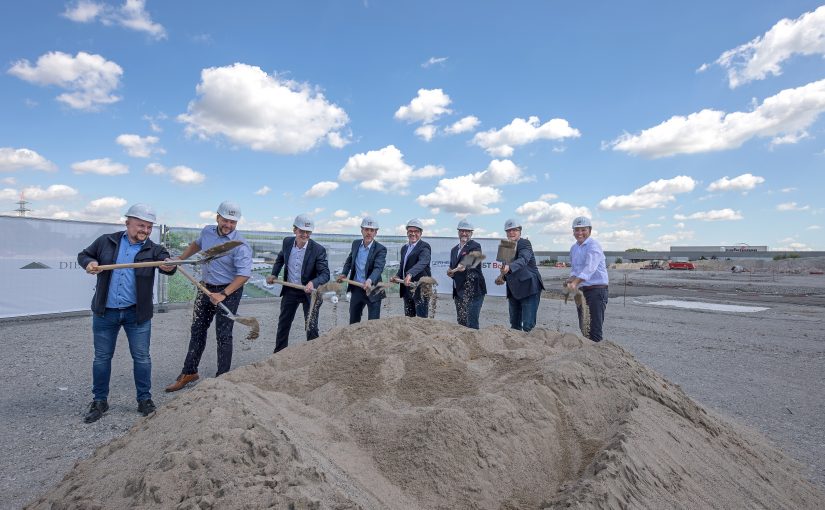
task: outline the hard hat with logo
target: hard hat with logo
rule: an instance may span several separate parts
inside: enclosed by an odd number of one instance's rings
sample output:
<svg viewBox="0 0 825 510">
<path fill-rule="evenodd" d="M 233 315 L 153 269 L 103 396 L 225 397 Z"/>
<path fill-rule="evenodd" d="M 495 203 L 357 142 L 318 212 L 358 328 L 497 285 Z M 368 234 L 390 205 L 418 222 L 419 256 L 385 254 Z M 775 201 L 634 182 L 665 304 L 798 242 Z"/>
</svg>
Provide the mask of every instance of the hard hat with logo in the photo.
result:
<svg viewBox="0 0 825 510">
<path fill-rule="evenodd" d="M 228 220 L 235 221 L 239 221 L 241 217 L 241 212 L 240 208 L 236 203 L 229 201 L 224 201 L 218 206 L 217 214 Z"/>
<path fill-rule="evenodd" d="M 146 221 L 152 223 L 156 223 L 156 215 L 154 209 L 148 205 L 140 203 L 138 203 L 131 206 L 127 211 L 125 215 L 127 217 L 131 217 Z"/>
<path fill-rule="evenodd" d="M 510 218 L 505 221 L 504 228 L 505 231 L 516 228 L 520 228 L 522 227 L 521 223 L 518 219 Z"/>
<path fill-rule="evenodd" d="M 457 230 L 465 230 L 474 231 L 474 226 L 465 218 L 460 221 L 457 226 Z"/>
<path fill-rule="evenodd" d="M 572 228 L 591 227 L 592 229 L 591 221 L 589 218 L 582 216 L 575 218 L 572 223 Z"/>
<path fill-rule="evenodd" d="M 314 231 L 314 222 L 312 218 L 308 215 L 304 214 L 300 214 L 294 219 L 293 226 L 302 230 L 310 232 Z"/>
<path fill-rule="evenodd" d="M 422 231 L 423 233 L 423 224 L 419 219 L 416 218 L 409 220 L 406 225 L 406 228 L 412 228 L 410 227 L 416 228 Z"/>
<path fill-rule="evenodd" d="M 361 224 L 361 228 L 366 228 L 379 229 L 379 225 L 377 221 L 374 219 L 370 217 L 364 217 L 362 220 Z"/>
</svg>

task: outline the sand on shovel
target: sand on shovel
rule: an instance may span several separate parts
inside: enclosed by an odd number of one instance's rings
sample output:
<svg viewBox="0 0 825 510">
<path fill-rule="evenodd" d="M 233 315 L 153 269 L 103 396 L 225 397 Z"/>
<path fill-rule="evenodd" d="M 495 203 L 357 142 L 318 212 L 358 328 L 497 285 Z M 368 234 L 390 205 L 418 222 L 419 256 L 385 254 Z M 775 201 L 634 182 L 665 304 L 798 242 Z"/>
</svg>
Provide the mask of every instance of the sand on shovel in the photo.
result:
<svg viewBox="0 0 825 510">
<path fill-rule="evenodd" d="M 396 317 L 336 329 L 312 342 L 289 348 L 261 362 L 207 380 L 139 422 L 126 435 L 98 449 L 92 457 L 78 463 L 59 485 L 29 505 L 33 508 L 366 508 L 408 509 L 431 508 L 822 508 L 825 496 L 803 478 L 795 464 L 753 432 L 710 413 L 614 343 L 584 341 L 579 336 L 538 329 L 525 333 L 498 326 L 478 331 L 435 320 Z"/>
</svg>

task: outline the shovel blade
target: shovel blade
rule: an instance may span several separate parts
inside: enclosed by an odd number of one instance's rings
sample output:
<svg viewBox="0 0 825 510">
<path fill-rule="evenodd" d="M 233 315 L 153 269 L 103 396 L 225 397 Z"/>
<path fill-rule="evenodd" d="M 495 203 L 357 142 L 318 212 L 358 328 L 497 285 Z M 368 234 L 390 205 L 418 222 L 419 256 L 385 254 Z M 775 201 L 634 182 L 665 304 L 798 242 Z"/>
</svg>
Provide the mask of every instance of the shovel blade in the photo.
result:
<svg viewBox="0 0 825 510">
<path fill-rule="evenodd" d="M 471 269 L 477 267 L 486 257 L 482 252 L 478 251 L 473 251 L 466 254 L 461 260 L 459 264 L 463 266 L 467 269 Z"/>
<path fill-rule="evenodd" d="M 511 262 L 515 258 L 516 252 L 516 242 L 507 240 L 501 240 L 499 244 L 496 259 L 502 262 L 507 263 Z"/>
<path fill-rule="evenodd" d="M 214 246 L 206 250 L 199 251 L 200 258 L 198 262 L 206 262 L 225 255 L 234 248 L 243 244 L 241 241 L 229 241 L 224 243 Z"/>
</svg>

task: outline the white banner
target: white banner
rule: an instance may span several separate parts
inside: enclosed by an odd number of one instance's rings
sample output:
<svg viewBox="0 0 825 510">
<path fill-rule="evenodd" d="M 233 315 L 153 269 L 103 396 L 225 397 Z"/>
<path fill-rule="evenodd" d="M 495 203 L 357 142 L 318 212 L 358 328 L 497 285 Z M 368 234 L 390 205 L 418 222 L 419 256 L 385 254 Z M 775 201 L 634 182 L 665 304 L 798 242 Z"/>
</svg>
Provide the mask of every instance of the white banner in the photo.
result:
<svg viewBox="0 0 825 510">
<path fill-rule="evenodd" d="M 458 238 L 435 238 L 425 237 L 424 239 L 432 248 L 431 269 L 432 275 L 438 282 L 438 294 L 452 294 L 453 280 L 446 275 L 450 262 L 450 253 L 453 247 L 458 244 Z M 481 245 L 482 251 L 486 258 L 481 265 L 486 284 L 488 295 L 495 296 L 506 296 L 506 291 L 505 285 L 496 285 L 495 280 L 501 273 L 501 263 L 495 260 L 499 243 L 499 239 L 473 239 Z"/>
<path fill-rule="evenodd" d="M 125 225 L 0 216 L 0 235 L 3 241 L 0 251 L 0 279 L 3 283 L 3 291 L 0 295 L 0 318 L 90 310 L 96 280 L 95 276 L 87 274 L 77 262 L 77 254 L 92 243 L 99 235 L 125 230 Z M 158 243 L 159 228 L 154 228 L 150 239 Z"/>
</svg>

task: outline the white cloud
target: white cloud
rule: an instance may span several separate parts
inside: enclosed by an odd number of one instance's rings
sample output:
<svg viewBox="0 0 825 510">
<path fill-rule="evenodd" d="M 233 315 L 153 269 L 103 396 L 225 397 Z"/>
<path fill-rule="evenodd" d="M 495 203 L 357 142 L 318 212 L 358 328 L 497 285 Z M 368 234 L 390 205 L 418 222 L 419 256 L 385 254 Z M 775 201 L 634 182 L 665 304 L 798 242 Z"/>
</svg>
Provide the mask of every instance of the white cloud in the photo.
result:
<svg viewBox="0 0 825 510">
<path fill-rule="evenodd" d="M 5 177 L 7 178 L 0 179 L 0 183 L 1 182 L 6 185 L 14 185 L 18 182 L 17 181 L 14 177 Z"/>
<path fill-rule="evenodd" d="M 492 208 L 488 205 L 500 202 L 502 198 L 501 193 L 498 189 L 476 183 L 471 175 L 466 175 L 453 178 L 441 179 L 433 192 L 425 195 L 418 196 L 416 202 L 423 207 L 429 207 L 434 214 L 438 214 L 441 210 L 459 215 L 468 214 L 494 214 L 499 212 L 499 208 Z"/>
<path fill-rule="evenodd" d="M 590 210 L 586 207 L 579 207 L 563 202 L 552 203 L 542 200 L 525 203 L 516 209 L 516 213 L 526 218 L 526 222 L 530 224 L 543 224 L 541 232 L 549 234 L 571 233 L 572 220 L 579 216 L 584 216 L 591 217 Z"/>
<path fill-rule="evenodd" d="M 787 243 L 787 244 L 775 247 L 773 251 L 812 251 L 813 249 L 804 243 L 796 242 L 790 242 L 787 239 L 782 241 L 783 242 Z"/>
<path fill-rule="evenodd" d="M 110 104 L 122 99 L 112 93 L 118 88 L 123 71 L 119 65 L 98 55 L 80 51 L 75 57 L 61 52 L 50 52 L 39 57 L 34 67 L 25 59 L 15 62 L 8 72 L 12 75 L 29 82 L 44 86 L 54 85 L 70 91 L 59 95 L 56 99 L 74 109 L 95 110 L 99 105 Z"/>
<path fill-rule="evenodd" d="M 39 186 L 35 186 L 27 187 L 22 190 L 24 197 L 28 200 L 53 200 L 69 198 L 77 195 L 78 191 L 70 186 L 59 184 L 51 185 L 44 189 Z"/>
<path fill-rule="evenodd" d="M 57 170 L 57 166 L 53 163 L 34 151 L 26 148 L 15 149 L 10 147 L 0 147 L 0 172 L 13 171 L 29 168 L 38 170 L 51 171 Z"/>
<path fill-rule="evenodd" d="M 15 189 L 9 188 L 0 189 L 0 200 L 8 201 L 15 200 L 19 199 L 19 192 Z"/>
<path fill-rule="evenodd" d="M 362 218 L 359 216 L 355 216 L 347 217 L 346 215 L 342 216 L 338 216 L 336 211 L 335 217 L 340 219 L 333 220 L 319 221 L 317 227 L 316 227 L 318 231 L 334 233 L 350 232 L 357 231 L 360 226 Z"/>
<path fill-rule="evenodd" d="M 806 13 L 794 20 L 782 19 L 763 35 L 755 38 L 747 43 L 723 53 L 715 63 L 728 70 L 729 85 L 732 89 L 751 81 L 765 79 L 768 75 L 779 76 L 782 72 L 781 64 L 794 55 L 825 55 L 825 6 L 821 6 L 814 11 Z M 707 69 L 706 64 L 700 70 Z"/>
<path fill-rule="evenodd" d="M 646 228 L 656 228 L 661 227 L 661 224 L 655 223 L 651 223 L 646 225 Z"/>
<path fill-rule="evenodd" d="M 149 163 L 145 168 L 145 172 L 149 173 L 153 175 L 161 175 L 166 173 L 166 168 L 162 165 L 158 163 Z"/>
<path fill-rule="evenodd" d="M 810 138 L 810 134 L 803 129 L 797 132 L 775 137 L 770 141 L 770 147 L 772 148 L 777 146 L 786 145 L 790 145 L 795 144 L 804 139 Z"/>
<path fill-rule="evenodd" d="M 172 181 L 181 184 L 197 184 L 201 183 L 206 179 L 205 175 L 188 167 L 180 165 L 170 168 L 168 171 Z"/>
<path fill-rule="evenodd" d="M 394 117 L 399 120 L 403 120 L 411 123 L 416 122 L 420 122 L 428 124 L 433 122 L 443 115 L 452 112 L 447 107 L 451 102 L 450 97 L 444 93 L 442 89 L 418 89 L 418 95 L 408 105 L 402 106 L 395 112 Z"/>
<path fill-rule="evenodd" d="M 423 68 L 427 68 L 437 64 L 444 64 L 448 59 L 448 57 L 430 57 L 427 61 L 421 64 L 422 69 Z"/>
<path fill-rule="evenodd" d="M 688 220 L 713 221 L 725 221 L 740 220 L 744 218 L 739 211 L 735 211 L 729 208 L 718 210 L 713 210 L 698 212 L 689 215 L 675 214 L 674 219 L 679 221 Z"/>
<path fill-rule="evenodd" d="M 135 134 L 121 134 L 116 139 L 116 143 L 124 147 L 129 155 L 133 157 L 144 158 L 149 158 L 153 154 L 165 154 L 166 151 L 162 148 L 154 146 L 159 142 L 159 138 L 154 136 L 141 137 Z"/>
<path fill-rule="evenodd" d="M 163 26 L 151 20 L 149 13 L 145 9 L 145 0 L 125 0 L 122 6 L 116 7 L 89 0 L 80 0 L 72 6 L 68 6 L 62 15 L 75 22 L 86 23 L 99 19 L 101 23 L 107 26 L 114 25 L 119 25 L 132 30 L 146 33 L 156 40 L 165 39 L 167 35 Z"/>
<path fill-rule="evenodd" d="M 338 209 L 340 210 L 336 210 L 333 214 L 334 217 L 339 218 L 344 218 L 348 216 L 349 215 L 349 211 Z"/>
<path fill-rule="evenodd" d="M 377 211 L 377 214 L 389 214 L 393 211 L 390 209 L 386 208 L 382 208 Z"/>
<path fill-rule="evenodd" d="M 212 211 L 202 211 L 198 214 L 200 218 L 208 220 L 212 219 L 216 217 L 216 212 Z"/>
<path fill-rule="evenodd" d="M 780 192 L 785 193 L 789 193 L 797 190 L 797 188 L 793 187 L 786 187 L 788 188 L 784 188 L 780 189 Z"/>
<path fill-rule="evenodd" d="M 120 175 L 128 173 L 128 166 L 123 164 L 114 162 L 107 158 L 100 159 L 88 160 L 80 162 L 74 163 L 70 166 L 76 174 L 91 173 L 101 175 Z"/>
<path fill-rule="evenodd" d="M 346 182 L 359 181 L 357 187 L 368 190 L 386 192 L 405 191 L 411 179 L 433 177 L 444 173 L 443 168 L 431 165 L 416 169 L 404 162 L 402 153 L 393 144 L 378 150 L 360 153 L 350 157 L 345 165 L 339 172 L 339 179 Z"/>
<path fill-rule="evenodd" d="M 107 196 L 92 201 L 84 208 L 83 213 L 92 215 L 102 213 L 107 213 L 121 210 L 128 202 L 123 198 L 111 196 Z"/>
<path fill-rule="evenodd" d="M 708 186 L 707 191 L 720 191 L 743 190 L 753 190 L 757 185 L 765 182 L 764 178 L 759 176 L 755 176 L 749 173 L 745 173 L 734 178 L 730 179 L 726 176 L 712 183 Z"/>
<path fill-rule="evenodd" d="M 265 185 L 253 193 L 260 196 L 264 196 L 268 194 L 271 190 L 271 188 Z"/>
<path fill-rule="evenodd" d="M 550 201 L 555 199 L 559 196 L 553 193 L 545 193 L 547 194 L 542 194 L 539 198 L 539 200 L 546 201 Z"/>
<path fill-rule="evenodd" d="M 345 136 L 338 132 L 329 132 L 326 137 L 329 145 L 335 148 L 342 148 L 351 143 L 351 133 Z"/>
<path fill-rule="evenodd" d="M 633 246 L 642 244 L 645 238 L 644 234 L 638 229 L 632 230 L 622 229 L 620 230 L 612 230 L 603 232 L 599 231 L 594 231 L 593 236 L 598 238 L 599 243 L 607 247 L 613 247 L 617 248 L 622 247 L 629 248 Z"/>
<path fill-rule="evenodd" d="M 304 197 L 313 198 L 317 198 L 325 196 L 339 187 L 339 183 L 332 181 L 322 181 L 315 184 L 308 190 L 304 193 Z"/>
<path fill-rule="evenodd" d="M 638 210 L 664 207 L 665 203 L 675 200 L 675 195 L 692 191 L 697 183 L 689 176 L 678 176 L 671 179 L 663 179 L 652 181 L 644 186 L 635 190 L 630 195 L 612 195 L 600 200 L 598 208 L 606 210 Z"/>
<path fill-rule="evenodd" d="M 508 157 L 513 154 L 515 146 L 525 145 L 541 139 L 552 140 L 562 140 L 566 138 L 576 138 L 580 136 L 580 132 L 570 126 L 566 119 L 555 118 L 541 125 L 538 116 L 532 116 L 527 120 L 516 118 L 508 125 L 498 130 L 493 129 L 483 132 L 476 133 L 473 139 L 473 143 L 481 147 L 493 156 Z"/>
<path fill-rule="evenodd" d="M 473 181 L 480 184 L 493 186 L 507 184 L 513 184 L 531 181 L 535 179 L 524 176 L 522 169 L 510 160 L 499 160 L 495 159 L 490 162 L 486 170 L 472 174 Z"/>
<path fill-rule="evenodd" d="M 463 118 L 444 129 L 445 134 L 453 135 L 471 131 L 475 130 L 480 123 L 480 121 L 477 117 L 473 116 L 467 116 Z"/>
<path fill-rule="evenodd" d="M 329 135 L 339 132 L 349 121 L 346 111 L 327 101 L 324 95 L 316 87 L 269 75 L 256 66 L 237 63 L 231 66 L 207 68 L 201 71 L 201 81 L 197 87 L 198 98 L 189 103 L 187 113 L 178 116 L 178 120 L 186 124 L 185 133 L 205 139 L 221 135 L 232 142 L 247 146 L 254 150 L 288 154 L 304 153 L 325 141 L 334 146 L 341 146 L 343 138 Z"/>
<path fill-rule="evenodd" d="M 722 111 L 707 109 L 686 116 L 674 116 L 659 125 L 644 130 L 637 135 L 625 134 L 604 146 L 620 151 L 651 158 L 726 150 L 737 148 L 753 137 L 773 137 L 804 132 L 825 109 L 825 79 L 792 89 L 786 89 L 768 98 L 750 112 L 735 112 L 728 114 Z"/>
<path fill-rule="evenodd" d="M 428 124 L 417 127 L 414 132 L 419 138 L 429 142 L 435 135 L 437 131 L 438 127 Z"/>
<path fill-rule="evenodd" d="M 822 227 L 818 225 L 811 225 L 807 227 L 806 226 L 806 230 L 817 230 L 822 229 Z"/>
<path fill-rule="evenodd" d="M 795 202 L 789 202 L 787 203 L 782 203 L 777 205 L 776 209 L 783 212 L 790 211 L 802 211 L 809 210 L 810 206 L 806 205 L 804 206 L 800 206 Z"/>
</svg>

